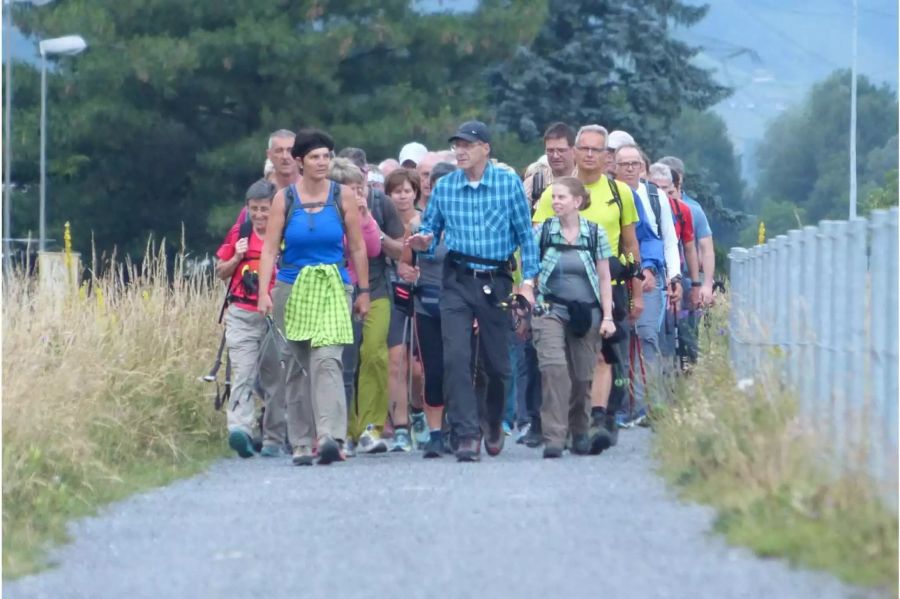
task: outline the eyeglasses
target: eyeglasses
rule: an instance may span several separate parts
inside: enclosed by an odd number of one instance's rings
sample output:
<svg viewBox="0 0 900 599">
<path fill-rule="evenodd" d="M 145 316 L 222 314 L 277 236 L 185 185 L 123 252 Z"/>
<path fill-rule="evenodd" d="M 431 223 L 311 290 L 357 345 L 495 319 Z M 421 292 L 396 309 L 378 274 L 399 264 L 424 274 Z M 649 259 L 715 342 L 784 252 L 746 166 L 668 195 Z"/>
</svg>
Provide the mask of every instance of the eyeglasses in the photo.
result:
<svg viewBox="0 0 900 599">
<path fill-rule="evenodd" d="M 636 169 L 642 166 L 642 162 L 638 161 L 633 161 L 631 162 L 620 162 L 616 165 L 625 169 Z"/>
<path fill-rule="evenodd" d="M 588 155 L 596 154 L 600 154 L 607 150 L 603 148 L 584 146 L 579 146 L 581 145 L 577 146 L 576 145 L 576 149 Z"/>
</svg>

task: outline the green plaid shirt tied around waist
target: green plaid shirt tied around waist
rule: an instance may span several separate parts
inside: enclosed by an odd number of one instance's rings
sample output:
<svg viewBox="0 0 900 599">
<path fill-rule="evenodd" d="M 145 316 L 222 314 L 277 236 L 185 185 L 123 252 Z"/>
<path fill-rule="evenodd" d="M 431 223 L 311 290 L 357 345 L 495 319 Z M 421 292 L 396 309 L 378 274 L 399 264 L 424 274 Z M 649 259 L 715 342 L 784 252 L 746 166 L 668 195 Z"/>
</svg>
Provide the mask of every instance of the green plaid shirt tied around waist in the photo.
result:
<svg viewBox="0 0 900 599">
<path fill-rule="evenodd" d="M 547 282 L 551 274 L 556 267 L 561 255 L 561 250 L 551 246 L 547 248 L 540 264 L 540 271 L 538 277 L 538 291 L 541 296 L 548 294 Z M 601 303 L 598 274 L 590 252 L 586 250 L 576 250 L 584 265 L 597 301 Z M 596 226 L 596 235 L 597 259 L 609 259 L 613 254 L 605 231 L 602 226 Z M 561 226 L 558 217 L 552 217 L 549 224 L 550 242 L 563 244 L 567 243 L 561 232 Z M 588 247 L 589 243 L 590 229 L 588 221 L 583 217 L 579 217 L 580 225 L 580 234 L 578 240 L 572 245 Z M 542 224 L 534 227 L 536 241 L 539 246 L 542 230 Z"/>
<path fill-rule="evenodd" d="M 298 275 L 285 308 L 285 337 L 293 341 L 310 341 L 313 347 L 349 344 L 353 342 L 352 323 L 343 281 L 337 266 L 333 264 L 305 266 Z"/>
</svg>

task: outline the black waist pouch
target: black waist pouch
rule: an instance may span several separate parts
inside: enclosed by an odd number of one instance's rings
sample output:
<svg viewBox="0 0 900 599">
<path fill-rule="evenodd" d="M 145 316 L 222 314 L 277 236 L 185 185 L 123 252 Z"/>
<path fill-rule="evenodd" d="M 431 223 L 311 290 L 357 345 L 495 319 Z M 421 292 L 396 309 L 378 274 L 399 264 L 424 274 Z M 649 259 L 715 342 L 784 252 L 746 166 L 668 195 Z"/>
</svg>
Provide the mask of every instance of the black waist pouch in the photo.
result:
<svg viewBox="0 0 900 599">
<path fill-rule="evenodd" d="M 557 303 L 566 307 L 569 317 L 567 328 L 576 338 L 580 338 L 587 334 L 591 327 L 593 318 L 593 309 L 598 305 L 594 302 L 586 302 L 565 300 L 556 296 L 551 295 L 547 295 L 546 299 L 552 303 Z"/>
<path fill-rule="evenodd" d="M 396 282 L 392 282 L 393 300 L 395 309 L 404 314 L 410 316 L 414 313 L 414 287 L 410 284 L 403 282 Z"/>
</svg>

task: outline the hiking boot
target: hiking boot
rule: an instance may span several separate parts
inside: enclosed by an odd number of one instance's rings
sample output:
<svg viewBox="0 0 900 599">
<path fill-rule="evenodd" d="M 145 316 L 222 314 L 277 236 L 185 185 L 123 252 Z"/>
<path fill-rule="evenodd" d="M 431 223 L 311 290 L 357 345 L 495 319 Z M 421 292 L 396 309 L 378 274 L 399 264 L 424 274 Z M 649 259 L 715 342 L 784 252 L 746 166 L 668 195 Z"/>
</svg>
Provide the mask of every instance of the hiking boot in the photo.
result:
<svg viewBox="0 0 900 599">
<path fill-rule="evenodd" d="M 610 447 L 614 444 L 606 422 L 611 421 L 615 427 L 615 416 L 602 413 L 591 416 L 591 425 L 588 432 L 589 442 L 589 453 L 592 455 L 598 455 Z"/>
<path fill-rule="evenodd" d="M 423 457 L 427 459 L 438 458 L 442 457 L 445 449 L 442 437 L 431 436 L 427 444 L 425 444 Z"/>
<path fill-rule="evenodd" d="M 563 454 L 563 450 L 561 447 L 553 446 L 545 446 L 543 452 L 543 458 L 550 459 L 561 458 Z"/>
<path fill-rule="evenodd" d="M 610 440 L 610 446 L 614 446 L 617 444 L 618 434 L 618 428 L 617 423 L 615 418 L 607 414 L 604 424 L 606 430 L 607 430 Z"/>
<path fill-rule="evenodd" d="M 488 455 L 492 457 L 495 457 L 501 453 L 504 445 L 506 435 L 501 422 L 495 425 L 488 425 L 487 433 L 484 438 L 485 449 Z"/>
<path fill-rule="evenodd" d="M 333 439 L 327 436 L 319 443 L 318 452 L 318 465 L 328 465 L 336 461 L 342 461 L 343 458 L 341 454 L 340 445 Z"/>
<path fill-rule="evenodd" d="M 234 450 L 241 458 L 249 458 L 255 455 L 255 453 L 251 436 L 244 431 L 235 429 L 229 432 L 228 441 L 230 448 Z"/>
<path fill-rule="evenodd" d="M 392 452 L 410 452 L 412 449 L 412 443 L 409 431 L 404 428 L 399 428 L 395 430 L 393 445 L 390 450 Z"/>
<path fill-rule="evenodd" d="M 387 451 L 388 447 L 384 440 L 382 439 L 377 427 L 373 424 L 369 424 L 364 432 L 360 436 L 357 447 L 358 453 L 372 454 L 383 453 Z"/>
<path fill-rule="evenodd" d="M 351 458 L 356 456 L 356 444 L 352 440 L 348 439 L 343 442 L 342 448 L 342 452 L 345 458 Z"/>
<path fill-rule="evenodd" d="M 523 443 L 530 448 L 535 448 L 540 447 L 543 443 L 542 431 L 538 427 L 531 426 L 523 439 Z"/>
<path fill-rule="evenodd" d="M 429 428 L 427 424 L 424 412 L 420 412 L 411 414 L 411 420 L 410 424 L 411 428 L 411 433 L 417 448 L 421 449 L 429 443 L 431 437 Z"/>
<path fill-rule="evenodd" d="M 480 461 L 480 440 L 476 439 L 465 439 L 459 441 L 457 449 L 455 453 L 458 462 L 476 462 Z"/>
<path fill-rule="evenodd" d="M 296 466 L 309 466 L 313 464 L 313 453 L 310 447 L 306 446 L 298 446 L 293 449 L 292 458 L 292 463 Z"/>
<path fill-rule="evenodd" d="M 530 422 L 518 427 L 517 431 L 516 440 L 516 444 L 524 444 L 525 438 L 530 430 L 531 426 Z"/>
<path fill-rule="evenodd" d="M 583 434 L 573 435 L 571 452 L 577 455 L 586 455 L 590 453 L 591 444 L 588 434 L 582 433 Z"/>
<path fill-rule="evenodd" d="M 276 458 L 283 457 L 284 453 L 280 445 L 271 445 L 264 445 L 259 453 L 261 457 L 270 458 Z"/>
<path fill-rule="evenodd" d="M 642 408 L 625 420 L 625 424 L 619 424 L 619 428 L 632 428 L 636 426 L 649 426 L 648 416 L 646 409 Z"/>
</svg>

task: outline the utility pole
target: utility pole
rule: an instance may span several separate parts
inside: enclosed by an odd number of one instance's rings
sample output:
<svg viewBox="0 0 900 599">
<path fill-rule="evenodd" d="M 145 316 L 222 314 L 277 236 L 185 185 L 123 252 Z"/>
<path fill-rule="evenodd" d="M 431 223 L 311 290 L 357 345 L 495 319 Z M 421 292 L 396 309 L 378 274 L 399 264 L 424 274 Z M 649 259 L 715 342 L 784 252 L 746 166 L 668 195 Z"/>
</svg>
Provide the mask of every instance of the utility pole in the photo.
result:
<svg viewBox="0 0 900 599">
<path fill-rule="evenodd" d="M 4 93 L 5 98 L 4 139 L 4 176 L 3 199 L 3 256 L 6 266 L 10 266 L 12 257 L 11 246 L 11 206 L 12 200 L 11 177 L 11 157 L 12 153 L 11 126 L 12 86 L 12 65 L 13 61 L 11 40 L 13 28 L 12 15 L 12 2 L 7 2 L 3 8 L 5 14 L 4 55 L 6 63 Z"/>
<path fill-rule="evenodd" d="M 853 221 L 857 216 L 857 150 L 856 146 L 857 138 L 857 73 L 858 51 L 859 5 L 859 0 L 853 0 L 852 37 L 851 94 L 850 119 L 850 144 L 849 148 L 850 162 L 849 217 Z"/>
</svg>

